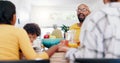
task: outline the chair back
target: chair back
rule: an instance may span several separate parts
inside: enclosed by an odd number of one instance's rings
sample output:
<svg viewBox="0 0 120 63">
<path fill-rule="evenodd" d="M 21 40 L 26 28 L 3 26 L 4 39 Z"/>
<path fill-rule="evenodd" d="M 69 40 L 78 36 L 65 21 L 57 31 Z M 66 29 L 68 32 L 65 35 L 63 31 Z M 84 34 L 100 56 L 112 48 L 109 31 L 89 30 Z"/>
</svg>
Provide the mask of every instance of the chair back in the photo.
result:
<svg viewBox="0 0 120 63">
<path fill-rule="evenodd" d="M 16 61 L 12 60 L 13 61 L 0 61 L 0 63 L 50 63 L 50 61 L 48 60 L 20 60 Z"/>
<path fill-rule="evenodd" d="M 79 58 L 75 59 L 74 63 L 120 63 L 120 59 L 82 59 Z"/>
</svg>

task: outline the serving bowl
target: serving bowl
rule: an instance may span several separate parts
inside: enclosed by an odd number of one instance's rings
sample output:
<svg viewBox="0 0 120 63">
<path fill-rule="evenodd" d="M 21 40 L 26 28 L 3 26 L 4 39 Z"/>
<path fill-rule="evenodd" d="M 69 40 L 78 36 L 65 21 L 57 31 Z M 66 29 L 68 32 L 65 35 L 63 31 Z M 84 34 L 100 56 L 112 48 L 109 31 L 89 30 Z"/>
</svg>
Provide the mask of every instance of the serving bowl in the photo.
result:
<svg viewBox="0 0 120 63">
<path fill-rule="evenodd" d="M 45 47 L 50 48 L 51 46 L 59 44 L 62 39 L 63 41 L 63 38 L 56 38 L 52 39 L 54 38 L 50 38 L 48 39 L 42 39 L 42 43 Z"/>
</svg>

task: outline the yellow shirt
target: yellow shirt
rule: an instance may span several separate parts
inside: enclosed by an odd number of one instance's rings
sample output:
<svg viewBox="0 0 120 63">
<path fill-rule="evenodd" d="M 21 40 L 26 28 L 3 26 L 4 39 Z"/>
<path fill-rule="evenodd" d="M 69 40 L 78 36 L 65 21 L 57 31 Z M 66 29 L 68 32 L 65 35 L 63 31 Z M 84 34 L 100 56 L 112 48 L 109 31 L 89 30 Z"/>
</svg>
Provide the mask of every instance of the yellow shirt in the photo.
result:
<svg viewBox="0 0 120 63">
<path fill-rule="evenodd" d="M 32 47 L 30 43 L 29 37 L 28 36 L 25 30 L 18 28 L 15 27 L 11 25 L 7 25 L 3 24 L 5 25 L 0 25 L 0 60 L 19 60 L 20 59 L 19 54 L 20 56 L 19 52 L 20 48 L 21 50 L 26 58 L 26 59 L 31 60 L 38 58 L 44 59 L 48 59 L 49 58 L 47 53 L 44 52 L 40 54 L 35 53 L 35 52 Z"/>
<path fill-rule="evenodd" d="M 80 28 L 77 24 L 76 22 L 75 24 L 74 24 L 70 26 L 70 30 L 75 30 L 75 36 L 74 41 L 76 42 L 80 42 L 79 38 L 80 34 Z"/>
</svg>

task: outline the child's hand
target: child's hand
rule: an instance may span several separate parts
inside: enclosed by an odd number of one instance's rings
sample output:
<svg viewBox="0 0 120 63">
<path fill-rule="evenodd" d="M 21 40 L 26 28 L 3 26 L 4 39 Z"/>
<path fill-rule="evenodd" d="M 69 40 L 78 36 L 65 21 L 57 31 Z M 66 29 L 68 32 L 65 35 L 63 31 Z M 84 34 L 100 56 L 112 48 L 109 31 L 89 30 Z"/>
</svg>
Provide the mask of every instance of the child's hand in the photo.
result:
<svg viewBox="0 0 120 63">
<path fill-rule="evenodd" d="M 70 48 L 66 46 L 59 46 L 58 51 L 65 52 Z"/>
<path fill-rule="evenodd" d="M 64 42 L 61 42 L 57 45 L 59 45 L 58 50 L 58 51 L 65 52 L 70 48 L 67 46 L 66 45 Z"/>
</svg>

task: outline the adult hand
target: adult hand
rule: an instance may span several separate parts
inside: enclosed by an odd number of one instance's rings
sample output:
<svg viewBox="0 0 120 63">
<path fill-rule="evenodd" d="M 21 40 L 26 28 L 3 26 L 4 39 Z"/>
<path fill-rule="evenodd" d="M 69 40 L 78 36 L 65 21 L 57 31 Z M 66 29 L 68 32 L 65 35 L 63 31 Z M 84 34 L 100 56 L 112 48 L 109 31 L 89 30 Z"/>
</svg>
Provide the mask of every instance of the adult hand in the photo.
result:
<svg viewBox="0 0 120 63">
<path fill-rule="evenodd" d="M 65 52 L 70 48 L 65 46 L 60 46 L 58 49 L 58 51 Z"/>
<path fill-rule="evenodd" d="M 58 51 L 65 52 L 69 49 L 68 45 L 67 47 L 65 43 L 62 42 L 59 44 Z"/>
</svg>

